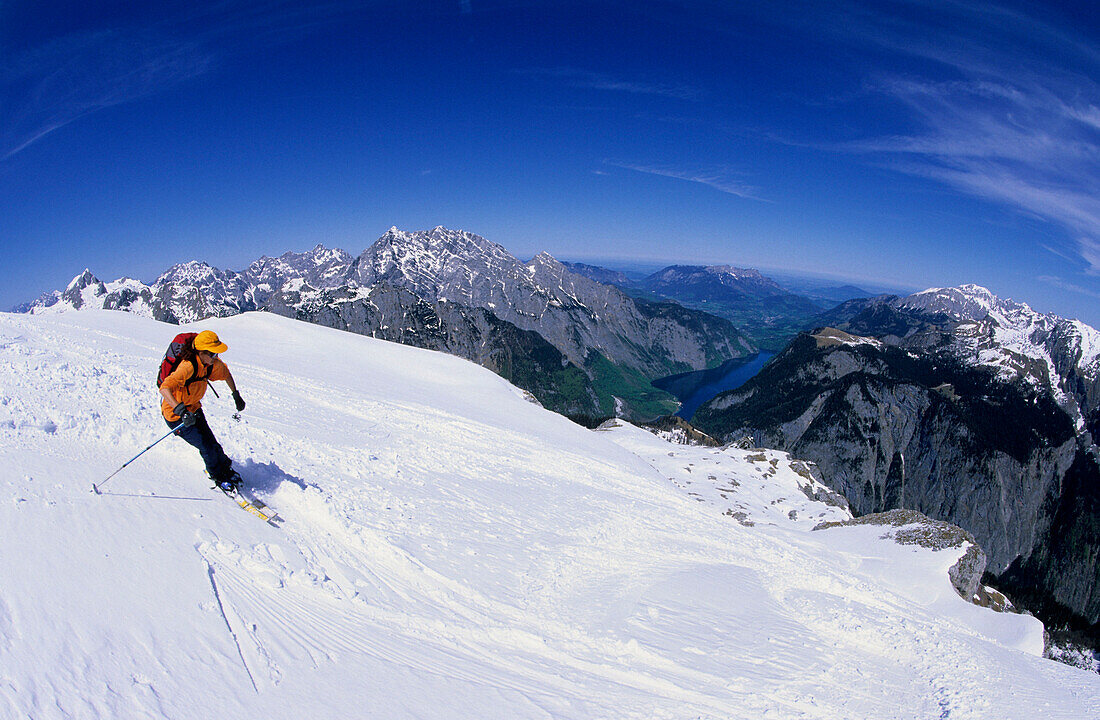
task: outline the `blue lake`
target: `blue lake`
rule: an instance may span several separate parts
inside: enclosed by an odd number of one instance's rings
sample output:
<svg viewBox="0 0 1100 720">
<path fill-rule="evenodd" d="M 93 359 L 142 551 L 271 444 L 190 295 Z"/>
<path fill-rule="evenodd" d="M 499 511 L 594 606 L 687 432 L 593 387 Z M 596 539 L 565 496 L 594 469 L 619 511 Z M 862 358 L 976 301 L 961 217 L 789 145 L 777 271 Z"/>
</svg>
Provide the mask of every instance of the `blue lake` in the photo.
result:
<svg viewBox="0 0 1100 720">
<path fill-rule="evenodd" d="M 731 360 L 714 369 L 681 374 L 664 378 L 654 381 L 653 385 L 674 395 L 682 404 L 676 415 L 688 420 L 702 404 L 723 392 L 739 387 L 757 374 L 776 353 L 762 352 L 753 357 Z"/>
</svg>

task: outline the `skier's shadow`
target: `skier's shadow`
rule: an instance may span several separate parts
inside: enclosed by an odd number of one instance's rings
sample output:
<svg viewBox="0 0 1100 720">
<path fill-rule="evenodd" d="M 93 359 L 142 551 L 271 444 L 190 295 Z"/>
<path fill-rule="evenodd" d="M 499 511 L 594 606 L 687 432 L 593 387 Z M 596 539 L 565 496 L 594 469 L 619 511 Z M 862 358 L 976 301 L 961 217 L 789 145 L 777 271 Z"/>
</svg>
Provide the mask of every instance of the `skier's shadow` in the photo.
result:
<svg viewBox="0 0 1100 720">
<path fill-rule="evenodd" d="M 244 481 L 244 485 L 256 491 L 267 494 L 273 493 L 283 482 L 289 482 L 304 490 L 307 488 L 307 484 L 301 479 L 285 472 L 273 463 L 257 463 L 250 460 L 245 460 L 238 463 L 238 469 Z"/>
</svg>

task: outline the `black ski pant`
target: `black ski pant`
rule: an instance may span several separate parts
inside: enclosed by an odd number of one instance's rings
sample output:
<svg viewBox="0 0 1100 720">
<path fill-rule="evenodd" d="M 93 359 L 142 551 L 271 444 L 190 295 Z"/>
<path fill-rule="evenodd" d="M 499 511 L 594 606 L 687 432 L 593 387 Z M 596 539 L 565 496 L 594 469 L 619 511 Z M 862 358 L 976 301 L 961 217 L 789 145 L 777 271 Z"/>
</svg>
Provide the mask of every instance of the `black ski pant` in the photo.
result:
<svg viewBox="0 0 1100 720">
<path fill-rule="evenodd" d="M 198 450 L 206 466 L 206 470 L 212 479 L 216 482 L 227 477 L 230 471 L 232 463 L 215 437 L 207 422 L 202 409 L 195 411 L 196 423 L 189 427 L 180 427 L 174 434 L 180 437 Z M 173 427 L 180 422 L 168 422 L 169 427 Z"/>
</svg>

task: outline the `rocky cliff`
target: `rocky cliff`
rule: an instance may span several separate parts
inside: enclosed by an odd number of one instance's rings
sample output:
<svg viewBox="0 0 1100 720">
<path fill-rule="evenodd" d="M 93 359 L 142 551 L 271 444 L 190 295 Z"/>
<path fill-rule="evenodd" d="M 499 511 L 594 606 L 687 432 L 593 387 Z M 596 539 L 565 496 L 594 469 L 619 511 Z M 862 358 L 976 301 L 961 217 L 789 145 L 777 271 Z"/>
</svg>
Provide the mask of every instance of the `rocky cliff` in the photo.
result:
<svg viewBox="0 0 1100 720">
<path fill-rule="evenodd" d="M 988 554 L 990 573 L 1055 619 L 1074 616 L 1094 625 L 1100 618 L 1100 571 L 1094 541 L 1100 534 L 1100 466 L 1095 445 L 1098 333 L 1079 323 L 1036 313 L 1024 305 L 998 299 L 982 288 L 965 287 L 850 304 L 832 317 L 844 329 L 826 328 L 799 336 L 751 382 L 704 405 L 692 420 L 702 429 L 727 441 L 748 434 L 761 444 L 814 460 L 833 487 L 845 494 L 858 514 L 906 508 L 958 525 L 974 535 Z"/>
</svg>

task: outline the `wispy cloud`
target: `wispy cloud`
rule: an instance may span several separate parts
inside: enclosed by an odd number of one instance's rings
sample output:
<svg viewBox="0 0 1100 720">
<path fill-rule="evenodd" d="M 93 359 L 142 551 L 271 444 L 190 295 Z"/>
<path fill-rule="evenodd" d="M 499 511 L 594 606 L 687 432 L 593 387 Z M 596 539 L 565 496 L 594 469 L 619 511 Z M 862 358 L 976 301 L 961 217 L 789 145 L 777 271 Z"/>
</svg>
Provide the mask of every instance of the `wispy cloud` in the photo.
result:
<svg viewBox="0 0 1100 720">
<path fill-rule="evenodd" d="M 9 58 L 4 71 L 0 75 L 0 95 L 5 112 L 0 124 L 0 158 L 7 159 L 53 132 L 91 113 L 137 99 L 206 72 L 211 57 L 195 44 L 175 41 L 144 32 L 96 31 L 61 38 L 34 49 L 17 58 Z"/>
<path fill-rule="evenodd" d="M 744 198 L 764 202 L 773 202 L 762 197 L 759 189 L 738 179 L 743 173 L 727 168 L 691 169 L 657 165 L 645 165 L 612 161 L 605 161 L 608 165 L 643 173 L 701 184 L 722 192 Z"/>
<path fill-rule="evenodd" d="M 1089 274 L 1094 275 L 1100 275 L 1100 241 L 1094 235 L 1086 238 L 1081 238 L 1078 242 L 1083 256 L 1089 264 Z"/>
<path fill-rule="evenodd" d="M 116 27 L 91 27 L 49 40 L 16 54 L 10 45 L 0 45 L 0 158 L 7 159 L 62 128 L 98 111 L 147 97 L 209 72 L 223 55 L 253 51 L 291 41 L 320 26 L 329 25 L 362 10 L 362 0 L 324 0 L 314 3 L 298 3 L 291 0 L 218 0 L 214 2 L 180 6 L 175 13 L 155 12 L 157 21 Z"/>
<path fill-rule="evenodd" d="M 866 90 L 897 103 L 908 112 L 912 129 L 905 133 L 845 144 L 842 149 L 879 157 L 898 170 L 936 180 L 968 194 L 1007 205 L 1061 226 L 1075 242 L 1074 251 L 1093 273 L 1100 274 L 1100 134 L 1100 58 L 1097 49 L 1068 30 L 1046 24 L 1042 19 L 995 6 L 948 2 L 937 4 L 940 22 L 937 26 L 899 23 L 897 19 L 864 14 L 865 23 L 853 30 L 881 47 L 917 61 L 907 74 L 881 74 L 868 80 Z"/>
<path fill-rule="evenodd" d="M 1056 276 L 1040 276 L 1036 279 L 1060 289 L 1095 298 L 1100 298 L 1100 292 L 1072 283 Z"/>
<path fill-rule="evenodd" d="M 619 78 L 604 74 L 573 68 L 554 68 L 552 69 L 529 69 L 517 71 L 521 74 L 553 80 L 574 88 L 665 97 L 680 100 L 699 100 L 703 93 L 697 88 L 687 84 L 672 84 Z"/>
</svg>

